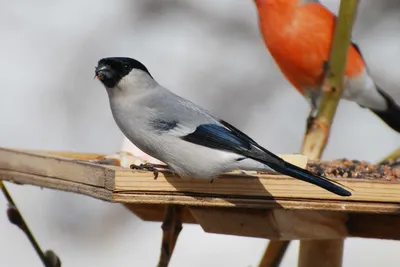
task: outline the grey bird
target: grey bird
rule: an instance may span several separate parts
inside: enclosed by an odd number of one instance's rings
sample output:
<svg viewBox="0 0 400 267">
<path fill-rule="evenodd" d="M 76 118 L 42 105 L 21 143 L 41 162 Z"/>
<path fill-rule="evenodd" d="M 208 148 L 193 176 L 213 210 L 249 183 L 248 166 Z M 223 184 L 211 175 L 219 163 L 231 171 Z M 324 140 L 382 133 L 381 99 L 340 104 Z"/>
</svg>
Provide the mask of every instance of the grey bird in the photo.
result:
<svg viewBox="0 0 400 267">
<path fill-rule="evenodd" d="M 158 84 L 144 65 L 135 59 L 122 57 L 110 57 L 99 60 L 98 65 L 95 70 L 95 74 L 105 87 L 108 95 L 111 109 L 115 122 L 126 137 L 142 151 L 166 163 L 169 169 L 182 178 L 198 178 L 213 179 L 222 173 L 237 170 L 260 171 L 274 171 L 286 175 L 314 184 L 340 196 L 351 196 L 351 193 L 331 180 L 314 174 L 307 170 L 303 169 L 285 161 L 261 146 L 244 133 L 225 121 L 213 116 L 205 109 L 175 94 Z"/>
</svg>

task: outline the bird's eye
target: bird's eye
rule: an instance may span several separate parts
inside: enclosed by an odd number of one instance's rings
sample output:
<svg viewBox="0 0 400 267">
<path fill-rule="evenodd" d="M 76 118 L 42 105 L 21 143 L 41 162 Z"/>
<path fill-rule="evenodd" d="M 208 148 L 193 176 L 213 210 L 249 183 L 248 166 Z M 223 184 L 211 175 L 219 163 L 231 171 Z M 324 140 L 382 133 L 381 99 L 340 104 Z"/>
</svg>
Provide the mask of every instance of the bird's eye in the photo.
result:
<svg viewBox="0 0 400 267">
<path fill-rule="evenodd" d="M 124 65 L 124 67 L 126 70 L 130 68 L 129 67 L 128 65 Z"/>
</svg>

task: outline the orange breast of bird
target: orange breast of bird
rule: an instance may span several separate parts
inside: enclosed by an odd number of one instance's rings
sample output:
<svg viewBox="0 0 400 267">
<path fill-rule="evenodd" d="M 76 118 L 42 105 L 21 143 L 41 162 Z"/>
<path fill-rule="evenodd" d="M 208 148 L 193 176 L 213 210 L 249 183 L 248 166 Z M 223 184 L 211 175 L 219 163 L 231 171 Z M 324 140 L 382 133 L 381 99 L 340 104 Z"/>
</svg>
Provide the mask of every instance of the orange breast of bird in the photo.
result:
<svg viewBox="0 0 400 267">
<path fill-rule="evenodd" d="M 335 23 L 335 16 L 326 8 L 322 4 L 310 3 L 301 5 L 291 9 L 281 10 L 267 9 L 259 10 L 260 29 L 266 45 L 272 56 L 282 72 L 298 91 L 302 93 L 307 89 L 319 89 L 323 79 L 323 63 L 328 60 L 334 33 Z M 364 70 L 365 66 L 362 57 L 354 46 L 350 46 L 348 53 L 348 57 L 345 75 L 349 77 L 356 77 Z"/>
</svg>

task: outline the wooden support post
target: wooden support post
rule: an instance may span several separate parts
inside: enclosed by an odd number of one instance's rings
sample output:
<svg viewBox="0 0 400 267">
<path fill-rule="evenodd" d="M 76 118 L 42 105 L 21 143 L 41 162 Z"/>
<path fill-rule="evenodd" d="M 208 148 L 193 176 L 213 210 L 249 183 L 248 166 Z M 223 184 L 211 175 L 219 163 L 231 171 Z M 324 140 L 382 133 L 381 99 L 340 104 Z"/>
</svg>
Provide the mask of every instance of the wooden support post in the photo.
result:
<svg viewBox="0 0 400 267">
<path fill-rule="evenodd" d="M 300 251 L 299 252 L 300 256 L 299 258 L 298 267 L 317 267 L 321 266 L 326 267 L 335 267 L 342 266 L 342 260 L 344 241 L 343 239 L 338 239 L 334 240 L 305 240 L 301 241 Z"/>
<path fill-rule="evenodd" d="M 157 267 L 167 267 L 175 247 L 177 239 L 182 229 L 182 223 L 181 219 L 182 211 L 182 207 L 175 205 L 167 205 L 166 208 L 165 217 L 162 226 L 163 233 L 160 258 Z"/>
<path fill-rule="evenodd" d="M 271 240 L 268 245 L 262 258 L 259 264 L 259 267 L 277 267 L 279 266 L 288 247 L 290 243 L 290 241 Z"/>
</svg>

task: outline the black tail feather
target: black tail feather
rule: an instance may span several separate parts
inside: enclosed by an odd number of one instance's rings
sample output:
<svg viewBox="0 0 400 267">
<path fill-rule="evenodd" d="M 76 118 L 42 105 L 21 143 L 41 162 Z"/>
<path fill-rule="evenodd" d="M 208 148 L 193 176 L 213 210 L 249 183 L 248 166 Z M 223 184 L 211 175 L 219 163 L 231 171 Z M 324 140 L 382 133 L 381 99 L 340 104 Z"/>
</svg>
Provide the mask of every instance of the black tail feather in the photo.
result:
<svg viewBox="0 0 400 267">
<path fill-rule="evenodd" d="M 323 188 L 335 194 L 342 196 L 351 196 L 352 194 L 348 191 L 346 189 L 342 188 L 340 183 L 336 182 L 324 177 L 318 176 L 305 169 L 303 169 L 297 166 L 287 162 L 285 162 L 285 166 L 282 168 L 274 166 L 275 171 L 298 179 L 315 185 Z"/>
<path fill-rule="evenodd" d="M 370 110 L 380 118 L 390 127 L 394 130 L 400 133 L 400 107 L 394 100 L 394 99 L 385 92 L 382 89 L 378 88 L 378 92 L 384 97 L 387 103 L 388 108 L 384 111 L 382 111 L 371 109 Z"/>
<path fill-rule="evenodd" d="M 309 171 L 296 166 L 285 161 L 284 160 L 261 146 L 248 136 L 227 122 L 220 120 L 221 124 L 227 128 L 224 128 L 215 124 L 203 124 L 197 127 L 195 131 L 185 136 L 181 137 L 183 140 L 214 149 L 217 149 L 232 152 L 260 162 L 268 166 L 281 174 L 287 175 L 323 188 L 328 191 L 341 196 L 351 196 L 351 193 L 343 188 L 344 186 L 336 182 L 312 173 Z"/>
</svg>

